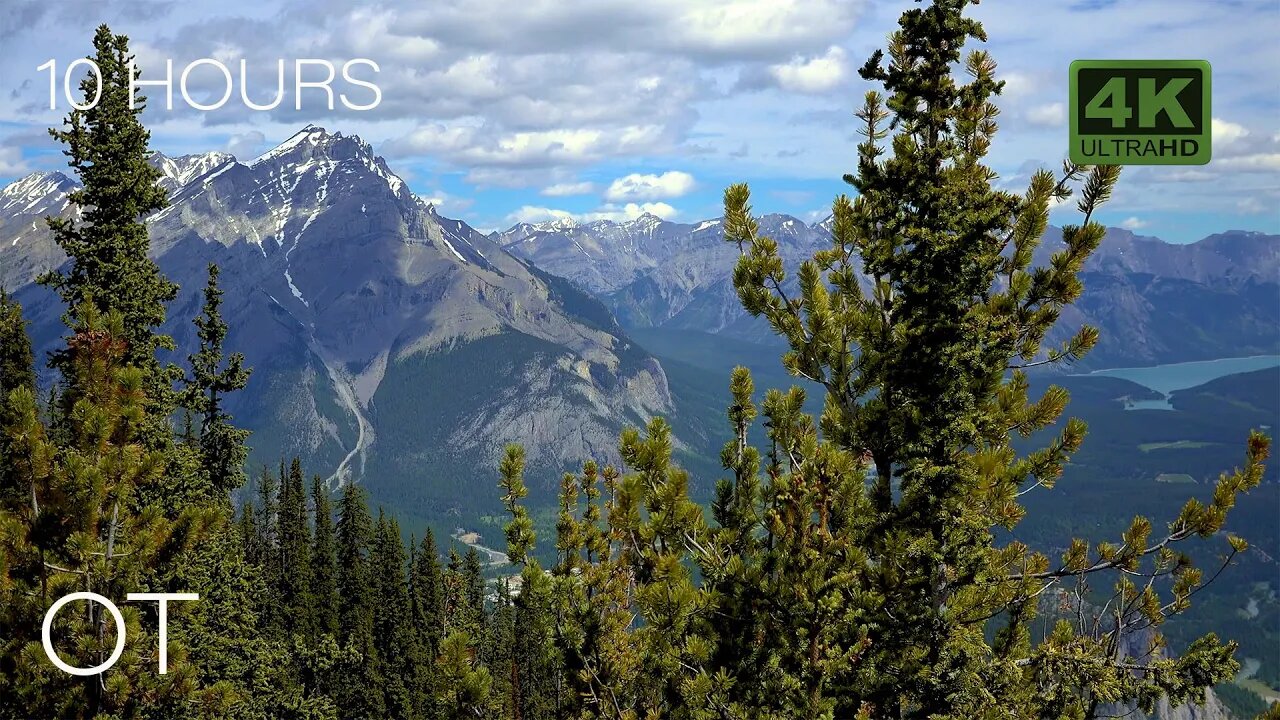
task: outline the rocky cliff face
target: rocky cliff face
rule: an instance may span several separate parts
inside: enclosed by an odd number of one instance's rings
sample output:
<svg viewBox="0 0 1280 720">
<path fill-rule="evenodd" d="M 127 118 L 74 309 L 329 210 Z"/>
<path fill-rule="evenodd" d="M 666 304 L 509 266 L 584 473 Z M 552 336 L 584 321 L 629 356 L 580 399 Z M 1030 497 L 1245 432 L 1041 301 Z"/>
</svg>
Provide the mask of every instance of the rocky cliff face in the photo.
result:
<svg viewBox="0 0 1280 720">
<path fill-rule="evenodd" d="M 1131 705 L 1112 704 L 1100 707 L 1095 715 L 1097 719 L 1123 717 L 1132 718 L 1136 720 L 1233 720 L 1234 716 L 1222 702 L 1217 699 L 1212 690 L 1207 690 L 1204 704 L 1187 704 L 1172 707 L 1167 698 L 1161 698 L 1157 703 L 1153 713 L 1149 715 Z M 1123 641 L 1122 653 L 1130 657 L 1142 657 L 1147 655 L 1151 634 L 1149 630 L 1145 632 L 1127 635 Z"/>
<path fill-rule="evenodd" d="M 206 265 L 214 261 L 222 267 L 230 350 L 243 351 L 256 372 L 233 410 L 254 432 L 255 458 L 268 462 L 295 453 L 337 482 L 358 479 L 368 483 L 378 501 L 412 503 L 404 510 L 433 516 L 465 503 L 458 491 L 472 486 L 493 505 L 493 465 L 506 442 L 525 442 L 538 469 L 550 471 L 588 456 L 612 457 L 620 427 L 671 409 L 662 365 L 633 345 L 601 305 L 558 278 L 540 273 L 464 223 L 446 218 L 415 196 L 362 139 L 309 126 L 270 152 L 246 164 L 222 153 L 172 158 L 152 156 L 170 196 L 170 207 L 149 218 L 153 254 L 166 274 L 182 286 L 166 329 L 178 340 L 183 358 L 196 344 L 190 320 L 198 312 Z M 45 214 L 74 213 L 64 197 L 75 183 L 55 173 L 31 176 L 0 191 L 0 284 L 17 291 L 30 315 L 38 345 L 49 348 L 61 334 L 58 302 L 47 290 L 31 285 L 37 274 L 65 260 L 40 221 Z M 432 404 L 405 401 L 430 397 Z"/>
</svg>

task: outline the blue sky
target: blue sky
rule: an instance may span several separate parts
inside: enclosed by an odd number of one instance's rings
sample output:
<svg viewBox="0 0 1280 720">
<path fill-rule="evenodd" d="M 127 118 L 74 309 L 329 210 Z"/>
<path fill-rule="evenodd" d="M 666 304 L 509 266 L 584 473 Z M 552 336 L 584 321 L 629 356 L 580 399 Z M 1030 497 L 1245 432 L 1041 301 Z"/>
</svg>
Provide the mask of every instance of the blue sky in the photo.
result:
<svg viewBox="0 0 1280 720">
<path fill-rule="evenodd" d="M 441 212 L 485 230 L 561 216 L 622 219 L 645 211 L 687 222 L 719 215 L 720 193 L 730 182 L 751 182 L 756 210 L 820 219 L 855 162 L 854 108 L 868 88 L 855 71 L 883 40 L 909 2 L 841 0 L 444 0 L 391 0 L 360 6 L 334 0 L 225 0 L 215 3 L 8 0 L 0 11 L 0 184 L 41 169 L 62 169 L 62 158 L 43 130 L 60 122 L 67 104 L 48 109 L 49 75 L 36 67 L 53 58 L 61 67 L 89 52 L 93 28 L 101 21 L 130 36 L 145 77 L 154 79 L 170 58 L 178 71 L 197 58 L 218 58 L 234 70 L 246 59 L 252 89 L 273 83 L 276 59 L 285 59 L 291 84 L 294 58 L 374 59 L 383 103 L 373 112 L 327 111 L 322 96 L 305 96 L 303 112 L 294 111 L 292 91 L 276 112 L 248 112 L 237 98 L 219 111 L 165 110 L 153 102 L 146 116 L 155 147 L 171 155 L 224 149 L 247 161 L 310 122 L 366 138 L 420 196 L 437 199 Z M 1006 89 L 999 133 L 989 161 L 1004 184 L 1017 189 L 1037 166 L 1057 167 L 1067 148 L 1067 67 L 1076 58 L 1205 58 L 1213 64 L 1214 159 L 1208 166 L 1127 168 L 1103 222 L 1182 243 L 1228 228 L 1280 232 L 1280 4 L 1273 1 L 1119 0 L 986 2 L 971 11 L 985 23 Z M 220 76 L 207 67 L 191 75 L 192 96 L 207 98 Z M 1070 207 L 1062 207 L 1053 221 L 1071 222 Z"/>
</svg>

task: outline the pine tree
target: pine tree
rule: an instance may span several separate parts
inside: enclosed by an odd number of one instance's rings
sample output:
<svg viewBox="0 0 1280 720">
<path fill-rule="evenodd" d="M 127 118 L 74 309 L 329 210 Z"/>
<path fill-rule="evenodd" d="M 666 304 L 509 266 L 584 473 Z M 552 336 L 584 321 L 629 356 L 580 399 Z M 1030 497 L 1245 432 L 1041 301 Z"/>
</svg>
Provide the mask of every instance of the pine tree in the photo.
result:
<svg viewBox="0 0 1280 720">
<path fill-rule="evenodd" d="M 199 441 L 202 469 L 215 491 L 226 493 L 245 484 L 244 465 L 247 455 L 246 441 L 250 432 L 234 426 L 224 406 L 226 395 L 245 388 L 251 371 L 243 367 L 243 357 L 239 352 L 224 357 L 224 344 L 229 329 L 220 312 L 223 293 L 218 284 L 219 267 L 211 263 L 208 268 L 208 280 L 204 293 L 203 313 L 194 320 L 200 342 L 199 351 L 188 358 L 192 370 L 181 397 L 182 405 L 200 418 Z"/>
<path fill-rule="evenodd" d="M 313 605 L 310 588 L 310 573 L 312 568 L 310 560 L 311 536 L 308 522 L 307 501 L 300 459 L 294 457 L 288 472 L 282 480 L 279 503 L 278 527 L 280 566 L 276 594 L 283 612 L 282 619 L 286 632 L 312 633 L 314 629 L 309 622 L 309 612 Z"/>
<path fill-rule="evenodd" d="M 311 597 L 313 604 L 310 613 L 316 632 L 336 635 L 338 628 L 338 615 L 339 599 L 337 585 L 338 572 L 331 506 L 328 491 L 320 477 L 314 475 L 311 490 L 314 518 L 314 540 L 310 554 L 311 566 Z"/>
<path fill-rule="evenodd" d="M 474 640 L 463 631 L 454 631 L 447 636 L 443 642 L 440 656 L 437 660 L 436 674 L 438 679 L 437 692 L 441 706 L 440 720 L 466 720 L 489 717 L 494 701 L 492 694 L 492 677 L 489 670 L 475 661 Z"/>
<path fill-rule="evenodd" d="M 47 221 L 55 240 L 72 260 L 68 273 L 50 272 L 40 279 L 59 293 L 70 312 L 88 301 L 104 316 L 117 311 L 122 319 L 125 362 L 141 370 L 147 387 L 148 422 L 143 431 L 147 446 L 158 447 L 167 441 L 169 417 L 174 405 L 173 384 L 182 372 L 173 366 L 161 367 L 155 351 L 175 348 L 171 338 L 157 333 L 166 316 L 165 304 L 176 297 L 177 287 L 165 279 L 149 256 L 148 230 L 142 219 L 167 205 L 165 190 L 156 184 L 161 173 L 147 162 L 149 133 L 138 120 L 145 106 L 145 98 L 130 99 L 130 83 L 140 75 L 133 67 L 126 36 L 113 34 L 105 24 L 95 31 L 93 60 L 101 73 L 101 86 L 92 73 L 80 85 L 85 105 L 97 95 L 98 101 L 88 110 L 72 109 L 62 130 L 50 129 L 51 136 L 67 146 L 64 151 L 83 186 L 69 194 L 69 202 L 82 209 L 80 219 L 49 217 Z M 54 361 L 68 383 L 76 377 L 69 370 L 70 358 L 60 355 Z"/>
<path fill-rule="evenodd" d="M 1056 423 L 1067 403 L 1066 391 L 1054 387 L 1038 400 L 1028 400 L 1025 366 L 1067 362 L 1090 351 L 1099 334 L 1084 326 L 1059 348 L 1044 347 L 1050 330 L 1083 289 L 1077 274 L 1105 234 L 1093 213 L 1111 196 L 1119 168 L 1066 165 L 1060 177 L 1040 170 L 1022 197 L 992 188 L 993 173 L 981 164 L 997 129 L 995 63 L 984 50 L 960 55 L 966 40 L 986 40 L 981 24 L 964 16 L 967 0 L 940 0 L 904 13 L 889 43 L 888 61 L 877 51 L 861 70 L 863 78 L 883 84 L 888 98 L 870 92 L 857 116 L 863 125 L 858 172 L 845 178 L 859 192 L 856 201 L 838 197 L 833 207 L 833 243 L 799 268 L 796 290 L 789 290 L 776 242 L 759 234 L 745 185 L 725 191 L 725 237 L 742 251 L 734 282 L 747 312 L 765 318 L 790 346 L 783 363 L 792 374 L 816 382 L 827 392 L 824 413 L 793 442 L 778 442 L 778 417 L 770 417 L 774 443 L 786 452 L 780 478 L 845 516 L 821 537 L 819 549 L 864 558 L 843 575 L 812 567 L 834 583 L 853 616 L 835 619 L 837 648 L 852 649 L 845 671 L 814 690 L 832 699 L 837 714 L 892 713 L 900 717 L 973 717 L 994 709 L 1014 717 L 1087 716 L 1103 698 L 1134 700 L 1146 708 L 1163 693 L 1179 704 L 1233 673 L 1232 646 L 1206 636 L 1178 659 L 1124 658 L 1118 651 L 1123 634 L 1154 627 L 1183 609 L 1202 576 L 1169 546 L 1218 532 L 1237 495 L 1259 482 L 1268 444 L 1261 436 L 1250 437 L 1244 469 L 1222 477 L 1211 505 L 1191 500 L 1165 536 L 1151 539 L 1151 522 L 1138 517 L 1118 544 L 1075 541 L 1058 566 L 1022 545 L 997 546 L 992 530 L 1015 527 L 1024 514 L 1018 494 L 1051 486 L 1083 439 L 1084 423 L 1069 419 L 1049 446 L 1020 458 L 1011 447 L 1011 434 L 1028 435 Z M 1121 608 L 1112 622 L 1063 623 L 1037 646 L 1030 643 L 1030 625 L 1043 593 L 1059 582 L 1120 570 L 1112 606 Z M 1067 199 L 1078 184 L 1083 222 L 1063 228 L 1063 247 L 1044 268 L 1031 266 L 1052 203 Z M 856 461 L 866 456 L 876 474 L 869 492 L 847 497 L 846 474 L 859 474 Z M 999 616 L 1004 626 L 991 644 L 983 633 L 988 620 Z M 1171 580 L 1166 600 L 1158 599 L 1156 577 Z M 1137 587 L 1122 572 L 1137 572 L 1153 580 Z M 959 65 L 970 79 L 959 85 L 951 71 Z M 859 271 L 872 281 L 869 295 L 859 286 Z M 1232 538 L 1230 554 L 1242 550 L 1244 541 Z M 768 509 L 781 499 L 770 489 Z M 717 560 L 706 572 L 726 572 Z"/>
<path fill-rule="evenodd" d="M 1065 164 L 1060 176 L 1038 171 L 1024 196 L 993 189 L 994 174 L 981 164 L 997 129 L 995 62 L 983 51 L 960 55 L 967 40 L 986 40 L 981 24 L 963 16 L 969 0 L 937 0 L 904 13 L 885 54 L 875 53 L 860 73 L 888 91 L 867 93 L 862 109 L 858 172 L 846 177 L 859 194 L 833 203 L 832 241 L 788 277 L 775 240 L 761 235 L 744 184 L 725 190 L 725 236 L 741 253 L 733 281 L 745 310 L 766 321 L 789 346 L 783 367 L 822 388 L 826 401 L 818 418 L 804 413 L 804 391 L 768 392 L 762 406 L 769 449 L 762 453 L 745 442 L 756 415 L 749 373 L 734 371 L 729 415 L 735 435 L 721 455 L 730 476 L 718 486 L 711 524 L 688 499 L 687 475 L 670 464 L 671 432 L 660 419 L 622 436 L 623 472 L 589 463 L 563 481 L 557 539 L 555 644 L 569 685 L 560 714 L 570 717 L 809 718 L 1086 718 L 1103 702 L 1131 702 L 1148 712 L 1161 695 L 1180 705 L 1235 673 L 1234 646 L 1210 634 L 1170 657 L 1157 630 L 1165 620 L 1186 610 L 1204 578 L 1175 545 L 1219 534 L 1237 497 L 1260 483 L 1270 441 L 1252 433 L 1241 469 L 1221 475 L 1211 501 L 1190 500 L 1162 533 L 1140 516 L 1116 542 L 1074 541 L 1057 563 L 1020 543 L 998 544 L 996 530 L 1013 530 L 1025 514 L 1019 495 L 1052 487 L 1085 435 L 1083 422 L 1060 419 L 1069 398 L 1059 387 L 1030 400 L 1025 368 L 1070 362 L 1091 350 L 1099 333 L 1086 325 L 1057 348 L 1045 344 L 1064 309 L 1081 296 L 1079 272 L 1105 233 L 1093 215 L 1113 192 L 1119 169 Z M 1063 228 L 1063 245 L 1042 268 L 1031 265 L 1051 207 L 1078 189 L 1081 223 Z M 504 469 L 503 485 L 512 515 L 513 558 L 527 556 L 527 517 L 512 506 L 521 494 Z M 1011 441 L 1056 427 L 1047 446 L 1020 456 Z M 1066 612 L 1049 611 L 1054 628 L 1033 643 L 1032 626 L 1051 596 Z M 1132 658 L 1120 651 L 1135 632 L 1155 637 L 1148 653 Z M 1096 601 L 1089 588 L 1107 574 L 1116 580 L 1111 597 Z M 1248 544 L 1227 534 L 1224 567 Z"/>
<path fill-rule="evenodd" d="M 126 646 L 120 660 L 102 676 L 79 677 L 49 670 L 40 641 L 42 618 L 53 601 L 74 591 L 90 591 L 119 600 L 162 572 L 169 555 L 182 552 L 208 518 L 196 508 L 173 523 L 157 513 L 136 512 L 135 504 L 139 489 L 158 481 L 164 471 L 163 456 L 140 445 L 145 396 L 142 372 L 126 363 L 126 344 L 120 313 L 103 316 L 87 302 L 78 309 L 63 368 L 79 390 L 57 441 L 40 418 L 33 389 L 21 386 L 8 395 L 12 420 L 5 432 L 15 456 L 17 493 L 5 497 L 0 512 L 0 606 L 0 715 L 23 717 L 95 718 L 125 711 L 148 698 L 164 698 L 157 711 L 182 705 L 193 689 L 194 668 L 186 662 L 186 650 L 179 642 L 169 644 L 169 674 L 158 675 L 150 657 L 156 641 L 154 617 L 133 607 L 125 612 Z M 58 614 L 52 627 L 55 646 L 69 664 L 81 667 L 96 666 L 108 658 L 116 640 L 116 627 L 103 607 L 94 603 Z M 183 610 L 175 607 L 169 618 L 176 623 Z"/>
<path fill-rule="evenodd" d="M 0 499 L 6 502 L 22 502 L 19 498 L 8 496 L 18 492 L 18 469 L 12 465 L 18 460 L 16 447 L 11 444 L 5 429 L 17 420 L 9 401 L 10 393 L 22 387 L 34 394 L 36 390 L 36 381 L 30 340 L 26 331 L 26 325 L 21 306 L 1 288 L 0 290 Z"/>
<path fill-rule="evenodd" d="M 512 562 L 523 565 L 520 577 L 520 590 L 515 598 L 509 639 L 500 633 L 496 646 L 510 646 L 508 691 L 510 697 L 508 708 L 511 717 L 527 720 L 547 720 L 559 716 L 562 682 L 558 657 L 555 652 L 555 630 L 552 581 L 530 554 L 537 539 L 528 511 L 518 503 L 529 494 L 523 480 L 525 457 L 523 448 L 513 445 L 507 448 L 500 466 L 500 487 L 504 490 L 503 502 L 513 519 L 505 528 L 508 555 Z M 494 622 L 505 631 L 506 622 Z"/>
</svg>

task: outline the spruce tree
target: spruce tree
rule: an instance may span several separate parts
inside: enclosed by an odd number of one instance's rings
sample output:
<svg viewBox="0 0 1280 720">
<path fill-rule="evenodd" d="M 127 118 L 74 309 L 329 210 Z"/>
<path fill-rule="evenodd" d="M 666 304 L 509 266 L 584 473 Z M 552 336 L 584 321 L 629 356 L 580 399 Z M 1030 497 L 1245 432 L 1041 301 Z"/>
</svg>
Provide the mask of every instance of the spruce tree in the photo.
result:
<svg viewBox="0 0 1280 720">
<path fill-rule="evenodd" d="M 505 718 L 518 715 L 520 707 L 520 676 L 514 655 L 516 636 L 515 615 L 508 578 L 502 578 L 497 581 L 493 609 L 489 614 L 485 647 L 480 654 L 481 660 L 490 671 L 493 681 L 491 692 L 496 705 L 500 707 L 499 716 Z"/>
<path fill-rule="evenodd" d="M 217 491 L 226 493 L 245 484 L 244 465 L 248 450 L 245 445 L 249 432 L 234 426 L 225 408 L 226 395 L 245 388 L 251 371 L 243 367 L 243 357 L 239 352 L 225 357 L 223 348 L 229 328 L 221 316 L 222 291 L 218 284 L 219 267 L 211 263 L 208 267 L 208 279 L 204 294 L 203 313 L 194 320 L 200 342 L 198 353 L 188 357 L 191 371 L 181 398 L 184 407 L 200 418 L 199 441 L 202 469 L 212 487 Z"/>
<path fill-rule="evenodd" d="M 310 577 L 312 566 L 309 558 L 312 540 L 308 520 L 307 501 L 300 459 L 295 457 L 287 474 L 282 480 L 279 504 L 278 526 L 280 567 L 276 592 L 281 608 L 284 628 L 287 632 L 311 633 L 315 630 L 309 624 L 309 612 L 313 604 L 310 593 Z"/>
<path fill-rule="evenodd" d="M 462 560 L 461 572 L 463 592 L 462 603 L 466 626 L 474 641 L 485 642 L 485 606 L 486 586 L 478 551 L 473 547 L 469 547 Z"/>
<path fill-rule="evenodd" d="M 415 553 L 411 578 L 411 589 L 414 611 L 414 621 L 419 630 L 419 640 L 426 655 L 432 657 L 438 654 L 444 626 L 444 604 L 443 571 L 440 561 L 433 531 L 427 528 L 422 541 Z"/>
<path fill-rule="evenodd" d="M 78 218 L 47 218 L 54 239 L 72 261 L 68 270 L 49 272 L 40 279 L 59 293 L 69 312 L 90 301 L 103 316 L 118 312 L 122 320 L 126 363 L 142 371 L 147 388 L 148 423 L 143 432 L 148 445 L 156 448 L 168 442 L 168 420 L 174 404 L 173 384 L 182 372 L 173 365 L 162 367 L 155 354 L 158 349 L 174 349 L 172 339 L 156 332 L 166 318 L 165 305 L 176 297 L 177 286 L 165 279 L 148 255 L 149 243 L 144 217 L 167 206 L 165 190 L 156 184 L 161 173 L 147 162 L 150 135 L 140 122 L 146 98 L 131 99 L 130 82 L 138 77 L 126 36 L 113 34 L 105 24 L 94 33 L 92 58 L 101 73 L 101 86 L 94 74 L 88 74 L 80 86 L 86 106 L 97 95 L 97 101 L 88 110 L 73 109 L 66 118 L 64 129 L 50 129 L 51 136 L 67 146 L 64 151 L 83 186 L 69 194 L 69 201 L 82 210 Z M 70 359 L 59 355 L 55 363 L 67 382 L 74 382 L 74 373 L 68 373 Z"/>
<path fill-rule="evenodd" d="M 375 595 L 373 585 L 373 571 L 369 555 L 374 539 L 374 530 L 363 491 L 352 482 L 344 486 L 339 505 L 339 517 L 337 526 L 338 590 L 341 601 L 338 618 L 340 645 L 358 658 L 352 671 L 340 677 L 335 688 L 335 696 L 343 718 L 358 719 L 386 716 L 386 706 L 383 680 L 379 673 L 379 658 L 374 638 Z"/>
<path fill-rule="evenodd" d="M 277 631 L 284 626 L 282 599 L 279 594 L 283 572 L 281 550 L 279 539 L 279 480 L 264 464 L 260 471 L 256 489 L 258 497 L 255 525 L 258 535 L 253 545 L 262 575 L 271 599 L 263 608 L 264 626 Z"/>
<path fill-rule="evenodd" d="M 337 581 L 338 572 L 332 513 L 328 490 L 319 476 L 313 476 L 311 492 L 314 522 L 314 540 L 310 554 L 311 568 L 311 597 L 313 604 L 310 613 L 316 632 L 334 635 L 338 632 L 338 613 L 339 601 Z"/>
<path fill-rule="evenodd" d="M 379 512 L 371 560 L 374 602 L 373 641 L 378 650 L 379 674 L 383 678 L 387 718 L 413 718 L 424 700 L 418 687 L 415 666 L 420 661 L 412 619 L 403 543 L 398 523 Z"/>
<path fill-rule="evenodd" d="M 25 387 L 34 391 L 36 387 L 36 378 L 31 345 L 21 305 L 1 287 L 0 289 L 0 397 L 7 397 L 10 392 L 20 387 Z"/>
</svg>

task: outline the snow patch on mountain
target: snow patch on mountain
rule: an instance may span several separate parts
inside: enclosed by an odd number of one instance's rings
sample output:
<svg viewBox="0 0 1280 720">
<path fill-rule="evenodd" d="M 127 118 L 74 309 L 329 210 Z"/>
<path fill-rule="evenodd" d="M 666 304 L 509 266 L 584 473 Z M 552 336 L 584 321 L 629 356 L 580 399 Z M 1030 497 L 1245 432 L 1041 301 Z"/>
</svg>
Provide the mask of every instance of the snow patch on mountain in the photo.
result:
<svg viewBox="0 0 1280 720">
<path fill-rule="evenodd" d="M 163 174 L 156 183 L 168 190 L 171 195 L 200 178 L 214 171 L 223 171 L 236 163 L 236 159 L 228 153 L 216 151 L 206 153 L 192 154 L 175 157 L 169 157 L 159 152 L 152 152 L 147 160 Z"/>
<path fill-rule="evenodd" d="M 14 182 L 0 190 L 0 216 L 10 217 L 22 214 L 56 214 L 67 206 L 67 194 L 79 187 L 77 183 L 58 171 L 42 171 L 33 173 Z"/>
</svg>

